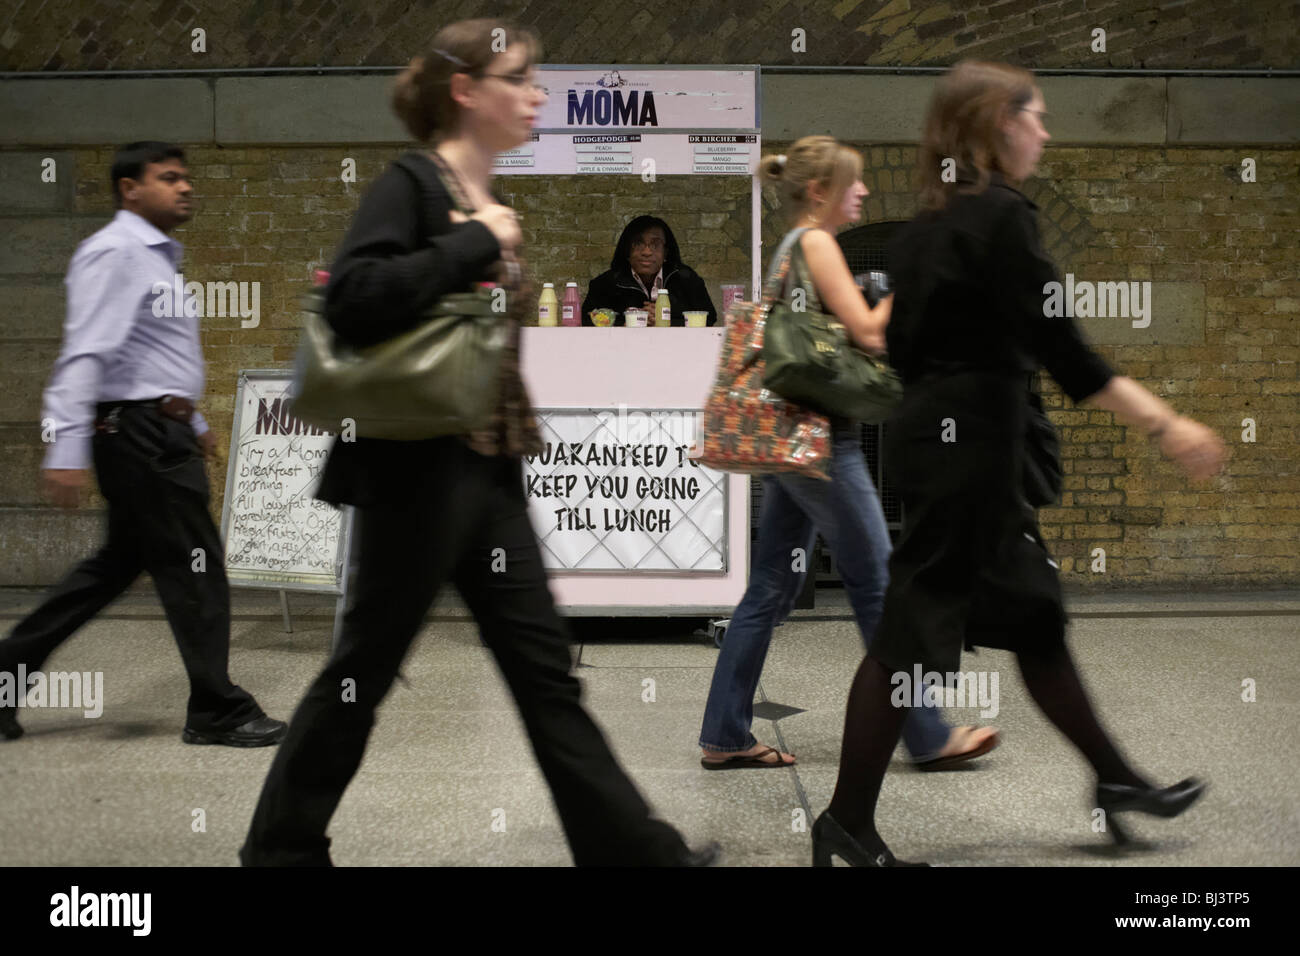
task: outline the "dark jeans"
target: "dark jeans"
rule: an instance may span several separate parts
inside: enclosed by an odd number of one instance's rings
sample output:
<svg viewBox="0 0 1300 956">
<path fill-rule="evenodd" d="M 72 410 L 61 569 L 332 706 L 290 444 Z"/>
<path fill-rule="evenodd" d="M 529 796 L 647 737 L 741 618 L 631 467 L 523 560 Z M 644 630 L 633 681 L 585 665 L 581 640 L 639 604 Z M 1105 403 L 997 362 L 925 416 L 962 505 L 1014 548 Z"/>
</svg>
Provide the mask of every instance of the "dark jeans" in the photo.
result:
<svg viewBox="0 0 1300 956">
<path fill-rule="evenodd" d="M 870 647 L 880 619 L 888 576 L 890 541 L 885 516 L 862 453 L 860 426 L 844 421 L 834 421 L 831 482 L 799 475 L 766 476 L 759 531 L 746 592 L 733 614 L 714 672 L 698 744 L 720 752 L 741 752 L 753 746 L 753 700 L 775 626 L 789 616 L 802 585 L 818 531 L 822 534 L 836 560 L 866 648 Z M 913 758 L 919 761 L 935 758 L 949 739 L 950 729 L 938 708 L 926 706 L 909 710 L 903 730 L 904 741 Z M 795 549 L 802 549 L 802 569 L 796 569 Z"/>
<path fill-rule="evenodd" d="M 228 730 L 265 715 L 250 694 L 230 682 L 228 671 L 230 609 L 222 543 L 208 511 L 209 489 L 201 452 L 191 426 L 163 416 L 156 408 L 130 405 L 121 409 L 114 433 L 95 432 L 92 453 L 99 487 L 109 506 L 107 543 L 93 556 L 79 563 L 0 644 L 0 670 L 14 672 L 19 664 L 34 672 L 59 645 L 118 596 L 146 569 L 152 576 L 191 684 L 185 725 L 195 730 Z M 194 549 L 203 549 L 204 570 L 196 571 Z"/>
<path fill-rule="evenodd" d="M 656 820 L 580 702 L 580 683 L 571 673 L 570 637 L 555 609 L 523 494 L 521 461 L 517 458 L 480 456 L 454 438 L 445 440 L 433 467 L 420 475 L 394 476 L 393 502 L 386 508 L 357 509 L 359 558 L 353 605 L 346 612 L 339 646 L 295 713 L 266 780 L 241 857 L 245 865 L 329 865 L 327 824 L 363 757 L 375 716 L 442 583 L 452 580 L 471 611 L 515 699 L 538 762 L 549 786 L 577 865 L 674 864 L 687 848 L 673 827 Z M 342 700 L 343 680 L 355 680 L 355 703 Z"/>
</svg>

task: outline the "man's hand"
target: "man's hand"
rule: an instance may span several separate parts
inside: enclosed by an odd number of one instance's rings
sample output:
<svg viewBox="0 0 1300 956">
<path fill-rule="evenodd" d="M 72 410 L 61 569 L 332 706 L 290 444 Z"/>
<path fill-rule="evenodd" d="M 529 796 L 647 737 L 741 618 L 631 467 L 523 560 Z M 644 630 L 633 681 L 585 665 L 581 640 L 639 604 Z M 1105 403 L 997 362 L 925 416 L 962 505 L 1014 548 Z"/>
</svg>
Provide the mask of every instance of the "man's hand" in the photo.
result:
<svg viewBox="0 0 1300 956">
<path fill-rule="evenodd" d="M 204 460 L 211 461 L 216 459 L 216 441 L 211 429 L 210 429 L 196 436 L 198 444 L 203 454 Z"/>
<path fill-rule="evenodd" d="M 43 469 L 43 490 L 46 497 L 57 506 L 64 508 L 75 508 L 79 506 L 82 491 L 89 483 L 89 471 L 85 469 Z"/>
</svg>

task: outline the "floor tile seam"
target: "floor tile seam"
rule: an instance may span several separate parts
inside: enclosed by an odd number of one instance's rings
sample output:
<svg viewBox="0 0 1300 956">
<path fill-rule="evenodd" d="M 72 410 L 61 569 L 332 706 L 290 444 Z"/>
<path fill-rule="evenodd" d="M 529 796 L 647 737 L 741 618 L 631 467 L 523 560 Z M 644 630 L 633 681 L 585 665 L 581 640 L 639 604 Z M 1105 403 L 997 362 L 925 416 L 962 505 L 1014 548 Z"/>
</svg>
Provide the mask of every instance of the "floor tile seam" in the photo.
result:
<svg viewBox="0 0 1300 956">
<path fill-rule="evenodd" d="M 800 775 L 799 766 L 797 762 L 789 768 L 791 773 L 796 794 L 804 813 L 805 823 L 809 826 L 812 819 L 811 805 Z M 777 742 L 777 750 L 783 753 L 788 753 L 787 747 L 781 727 L 780 722 L 783 718 L 770 719 Z M 760 678 L 758 685 L 758 691 L 761 703 L 771 703 Z"/>
</svg>

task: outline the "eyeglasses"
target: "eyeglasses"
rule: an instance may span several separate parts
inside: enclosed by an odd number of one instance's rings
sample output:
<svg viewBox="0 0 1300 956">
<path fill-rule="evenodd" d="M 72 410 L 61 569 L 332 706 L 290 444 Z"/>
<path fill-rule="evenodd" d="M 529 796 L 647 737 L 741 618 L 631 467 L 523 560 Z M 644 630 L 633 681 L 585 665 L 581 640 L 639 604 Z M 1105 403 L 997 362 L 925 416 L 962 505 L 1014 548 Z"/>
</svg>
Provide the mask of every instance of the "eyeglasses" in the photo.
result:
<svg viewBox="0 0 1300 956">
<path fill-rule="evenodd" d="M 643 248 L 653 251 L 660 251 L 664 249 L 665 243 L 663 239 L 659 238 L 654 238 L 647 240 L 638 238 L 632 241 L 632 249 Z"/>
<path fill-rule="evenodd" d="M 537 83 L 530 74 L 506 74 L 482 73 L 479 78 L 493 78 L 500 79 L 517 88 L 528 88 L 530 92 L 546 92 L 545 88 Z"/>
<path fill-rule="evenodd" d="M 1023 112 L 1028 112 L 1036 114 L 1041 122 L 1046 120 L 1049 115 L 1046 111 L 1038 110 L 1034 110 L 1027 107 L 1020 107 L 1019 110 Z"/>
</svg>

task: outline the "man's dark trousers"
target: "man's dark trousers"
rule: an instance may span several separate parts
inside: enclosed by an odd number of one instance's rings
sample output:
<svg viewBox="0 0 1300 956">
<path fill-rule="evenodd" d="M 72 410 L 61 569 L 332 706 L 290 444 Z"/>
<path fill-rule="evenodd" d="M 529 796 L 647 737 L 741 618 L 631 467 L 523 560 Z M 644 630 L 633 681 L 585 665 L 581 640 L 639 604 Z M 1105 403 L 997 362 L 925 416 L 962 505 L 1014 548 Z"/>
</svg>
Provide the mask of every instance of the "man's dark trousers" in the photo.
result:
<svg viewBox="0 0 1300 956">
<path fill-rule="evenodd" d="M 93 439 L 93 457 L 99 488 L 108 503 L 108 541 L 95 555 L 78 564 L 0 646 L 0 669 L 14 673 L 20 663 L 30 672 L 40 669 L 51 652 L 127 588 L 145 569 L 152 575 L 191 683 L 186 726 L 197 731 L 226 731 L 265 715 L 251 695 L 231 682 L 228 675 L 230 611 L 223 547 L 208 510 L 209 492 L 202 454 L 191 425 L 166 417 L 157 407 L 127 404 L 97 429 Z"/>
</svg>

